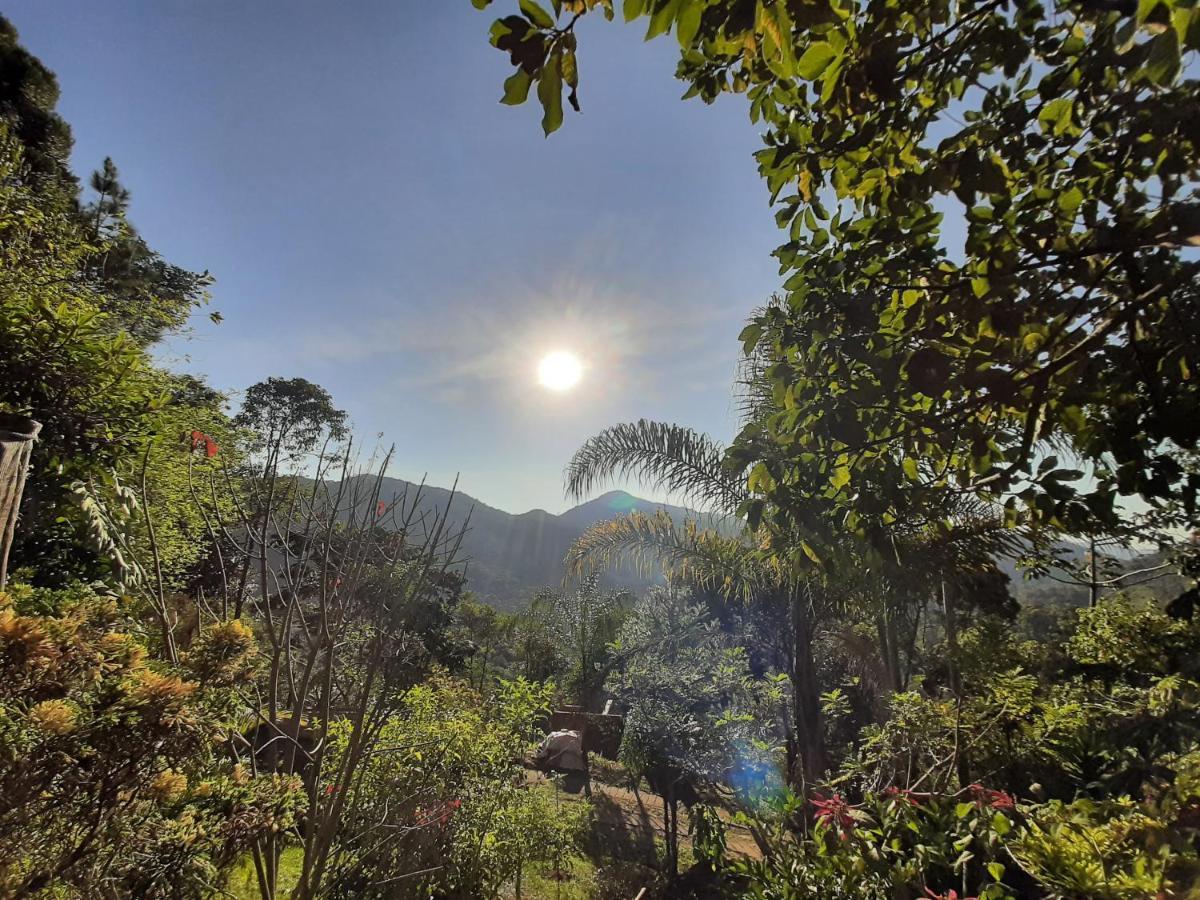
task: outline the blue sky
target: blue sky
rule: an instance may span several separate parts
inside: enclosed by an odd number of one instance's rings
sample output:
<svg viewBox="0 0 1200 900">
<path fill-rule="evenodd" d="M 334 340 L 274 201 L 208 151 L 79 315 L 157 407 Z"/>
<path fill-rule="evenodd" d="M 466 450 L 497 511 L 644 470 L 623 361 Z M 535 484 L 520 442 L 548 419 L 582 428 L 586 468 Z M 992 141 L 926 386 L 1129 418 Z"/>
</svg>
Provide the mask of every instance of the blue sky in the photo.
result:
<svg viewBox="0 0 1200 900">
<path fill-rule="evenodd" d="M 467 0 L 361 0 L 347 4 L 316 0 L 121 0 L 8 0 L 5 11 L 28 47 L 59 75 L 63 95 L 59 108 L 76 133 L 75 168 L 83 176 L 111 154 L 133 194 L 131 221 L 172 262 L 214 273 L 213 307 L 225 317 L 217 327 L 198 315 L 191 334 L 162 348 L 162 357 L 232 393 L 268 376 L 304 376 L 327 387 L 366 440 L 397 444 L 396 476 L 448 485 L 458 474 L 463 491 L 509 511 L 564 509 L 561 470 L 578 444 L 607 424 L 647 417 L 687 423 L 726 441 L 735 429 L 730 390 L 742 321 L 780 282 L 770 252 L 779 238 L 751 155 L 760 143 L 738 97 L 710 106 L 680 99 L 673 41 L 642 42 L 640 30 L 594 16 L 580 31 L 581 115 L 568 114 L 563 130 L 544 140 L 535 103 L 515 109 L 498 104 L 508 58 L 486 43 L 492 13 L 477 13 Z M 577 352 L 587 368 L 579 388 L 558 396 L 536 386 L 539 357 L 558 348 Z"/>
</svg>

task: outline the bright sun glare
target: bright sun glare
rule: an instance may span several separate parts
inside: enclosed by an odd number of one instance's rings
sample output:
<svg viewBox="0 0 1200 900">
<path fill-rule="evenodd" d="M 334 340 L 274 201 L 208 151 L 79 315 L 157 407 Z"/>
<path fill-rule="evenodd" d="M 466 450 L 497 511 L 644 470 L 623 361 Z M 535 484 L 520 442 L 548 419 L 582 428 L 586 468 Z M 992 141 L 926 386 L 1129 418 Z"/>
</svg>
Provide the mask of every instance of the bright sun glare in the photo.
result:
<svg viewBox="0 0 1200 900">
<path fill-rule="evenodd" d="M 541 385 L 551 390 L 560 392 L 568 390 L 573 387 L 579 382 L 582 375 L 582 365 L 578 357 L 567 351 L 557 351 L 544 356 L 538 366 L 538 380 Z"/>
</svg>

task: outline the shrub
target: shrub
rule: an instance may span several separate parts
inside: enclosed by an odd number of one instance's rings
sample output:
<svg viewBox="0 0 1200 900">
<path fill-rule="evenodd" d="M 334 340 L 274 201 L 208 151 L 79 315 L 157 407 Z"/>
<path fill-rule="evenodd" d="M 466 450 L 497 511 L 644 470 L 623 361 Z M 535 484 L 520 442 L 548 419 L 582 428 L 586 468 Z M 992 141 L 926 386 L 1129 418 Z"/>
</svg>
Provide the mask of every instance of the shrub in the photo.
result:
<svg viewBox="0 0 1200 900">
<path fill-rule="evenodd" d="M 459 680 L 437 672 L 426 681 L 406 691 L 395 713 L 382 726 L 376 750 L 361 765 L 352 784 L 338 850 L 333 857 L 335 892 L 355 897 L 491 896 L 516 875 L 523 860 L 552 858 L 572 847 L 584 812 L 563 813 L 526 784 L 520 762 L 534 738 L 533 723 L 546 715 L 553 686 L 501 681 L 494 696 L 485 698 Z M 333 726 L 334 756 L 329 772 L 341 766 L 346 724 Z"/>
<path fill-rule="evenodd" d="M 233 646 L 216 633 L 202 636 L 199 647 L 226 646 L 227 652 L 207 654 L 203 674 L 152 662 L 127 617 L 125 600 L 78 586 L 58 592 L 18 587 L 0 595 L 0 894 L 32 895 L 47 891 L 66 898 L 104 895 L 205 897 L 227 869 L 260 832 L 291 827 L 302 804 L 298 782 L 284 778 L 253 778 L 237 772 L 220 746 L 228 732 L 229 676 L 247 665 L 254 652 L 253 639 L 242 633 Z"/>
<path fill-rule="evenodd" d="M 922 794 L 896 789 L 866 796 L 860 804 L 834 793 L 818 795 L 806 811 L 799 799 L 789 795 L 780 803 L 781 823 L 808 812 L 814 822 L 806 834 L 797 835 L 778 827 L 775 832 L 773 853 L 765 860 L 738 864 L 737 869 L 749 878 L 748 896 L 770 900 L 816 896 L 824 898 L 875 898 L 889 900 L 948 895 L 952 892 L 993 900 L 1017 896 L 1012 885 L 1013 869 L 1004 852 L 1004 838 L 1013 831 L 1018 818 L 1011 796 L 976 785 L 957 796 Z"/>
</svg>

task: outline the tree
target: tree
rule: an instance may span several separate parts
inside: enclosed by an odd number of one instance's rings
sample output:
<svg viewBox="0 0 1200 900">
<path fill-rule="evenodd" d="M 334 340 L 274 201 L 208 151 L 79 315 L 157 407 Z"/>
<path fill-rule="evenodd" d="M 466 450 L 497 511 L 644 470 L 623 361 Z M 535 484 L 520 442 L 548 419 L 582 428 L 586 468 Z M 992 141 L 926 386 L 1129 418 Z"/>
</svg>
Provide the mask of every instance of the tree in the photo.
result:
<svg viewBox="0 0 1200 900">
<path fill-rule="evenodd" d="M 1175 499 L 1193 517 L 1200 479 L 1182 472 L 1175 456 L 1200 438 L 1195 354 L 1200 263 L 1181 252 L 1200 241 L 1200 205 L 1197 201 L 1200 83 L 1180 76 L 1200 43 L 1200 11 L 1184 0 L 1133 2 L 978 0 L 960 3 L 746 0 L 627 0 L 625 18 L 648 20 L 648 38 L 674 30 L 683 49 L 677 74 L 706 102 L 725 92 L 744 93 L 765 134 L 758 161 L 787 240 L 777 249 L 787 297 L 762 312 L 741 335 L 748 351 L 767 347 L 778 361 L 768 373 L 780 407 L 767 421 L 749 423 L 732 448 L 755 493 L 745 512 L 804 527 L 812 497 L 824 498 L 839 523 L 884 548 L 893 527 L 938 509 L 946 492 L 972 492 L 1002 501 L 1043 528 L 1069 530 L 1120 518 L 1120 497 L 1136 497 L 1153 506 Z M 510 55 L 517 72 L 506 82 L 505 103 L 522 102 L 535 81 L 547 132 L 560 126 L 563 84 L 578 103 L 575 23 L 595 8 L 612 17 L 612 0 L 553 2 L 553 14 L 531 1 L 493 25 L 492 42 Z M 948 246 L 941 227 L 947 213 L 966 227 L 962 251 Z"/>
<path fill-rule="evenodd" d="M 214 279 L 206 272 L 195 273 L 169 263 L 150 247 L 127 218 L 132 193 L 120 182 L 118 170 L 111 158 L 105 158 L 101 169 L 92 173 L 88 186 L 97 194 L 92 202 L 81 207 L 79 213 L 86 238 L 98 249 L 91 258 L 86 275 L 96 282 L 102 310 L 110 314 L 112 323 L 143 345 L 150 345 L 183 327 L 192 312 L 208 301 L 207 289 Z M 212 320 L 220 321 L 220 313 L 211 313 Z"/>
<path fill-rule="evenodd" d="M 20 45 L 17 31 L 7 19 L 0 15 L 0 116 L 11 126 L 13 138 L 27 150 L 27 161 L 32 177 L 38 180 L 49 190 L 58 190 L 60 200 L 72 200 L 78 190 L 78 182 L 68 166 L 73 142 L 70 128 L 55 110 L 59 95 L 57 79 L 40 61 Z"/>
<path fill-rule="evenodd" d="M 771 551 L 764 527 L 728 537 L 691 521 L 679 526 L 663 511 L 652 517 L 635 513 L 593 526 L 580 537 L 568 554 L 568 566 L 577 573 L 623 560 L 643 566 L 652 561 L 680 582 L 718 591 L 726 600 L 740 602 L 762 597 L 784 612 L 790 627 L 787 670 L 792 689 L 792 720 L 787 732 L 789 778 L 813 785 L 825 771 L 827 761 L 814 650 L 818 624 L 828 618 L 834 600 L 809 570 L 799 570 Z M 634 476 L 653 488 L 678 495 L 716 515 L 729 515 L 738 509 L 746 495 L 739 470 L 729 467 L 724 449 L 708 437 L 681 426 L 643 421 L 610 427 L 587 441 L 574 455 L 566 470 L 567 492 L 577 497 L 616 476 Z"/>
<path fill-rule="evenodd" d="M 38 192 L 28 177 L 24 148 L 13 137 L 9 124 L 0 121 L 0 286 L 0 381 L 4 386 L 0 404 L 5 411 L 28 416 L 43 424 L 22 506 L 23 525 L 13 550 L 13 566 L 37 566 L 42 581 L 91 578 L 104 571 L 104 563 L 88 546 L 85 523 L 72 503 L 71 483 L 106 478 L 113 468 L 136 456 L 142 429 L 149 418 L 167 402 L 163 382 L 145 353 L 118 329 L 112 329 L 92 290 L 78 278 L 91 251 L 78 234 L 71 207 L 60 198 Z"/>
<path fill-rule="evenodd" d="M 607 657 L 606 646 L 615 636 L 629 596 L 625 591 L 601 591 L 598 573 L 583 576 L 575 592 L 542 591 L 533 602 L 548 611 L 551 628 L 558 642 L 560 652 L 570 660 L 571 668 L 569 675 L 577 702 L 586 707 L 593 703 L 604 680 Z"/>
<path fill-rule="evenodd" d="M 34 567 L 40 583 L 58 583 L 107 575 L 120 568 L 108 558 L 100 522 L 106 516 L 89 514 L 89 507 L 121 508 L 126 499 L 117 488 L 117 479 L 134 480 L 148 442 L 174 406 L 179 419 L 197 404 L 182 399 L 175 381 L 155 365 L 145 348 L 164 333 L 181 328 L 190 312 L 203 300 L 207 277 L 168 265 L 135 234 L 123 216 L 129 198 L 110 160 L 93 180 L 99 195 L 94 207 L 80 206 L 78 182 L 70 170 L 71 132 L 55 110 L 59 90 L 52 74 L 18 44 L 15 29 L 0 17 L 0 297 L 0 410 L 33 417 L 43 425 L 22 510 L 23 526 L 13 553 L 14 566 Z M 199 417 L 213 411 L 209 402 Z"/>
<path fill-rule="evenodd" d="M 500 646 L 513 637 L 516 618 L 499 613 L 490 605 L 465 599 L 459 606 L 457 612 L 457 621 L 473 648 L 472 663 L 478 670 L 478 690 L 485 691 L 492 655 Z M 469 677 L 474 683 L 474 673 L 470 673 Z"/>
<path fill-rule="evenodd" d="M 785 703 L 774 680 L 751 678 L 744 648 L 734 647 L 704 606 L 679 589 L 654 587 L 634 605 L 612 647 L 617 662 L 606 686 L 625 711 L 626 723 L 619 755 L 635 777 L 645 777 L 663 799 L 668 871 L 674 876 L 678 860 L 678 804 L 682 800 L 693 808 L 700 787 L 723 791 L 730 784 L 742 789 L 769 769 L 781 735 L 776 713 Z M 693 823 L 701 813 L 693 812 Z"/>
<path fill-rule="evenodd" d="M 346 436 L 346 413 L 334 407 L 330 396 L 325 389 L 302 378 L 285 379 L 272 377 L 247 389 L 241 410 L 235 419 L 235 424 L 252 432 L 252 448 L 263 457 L 263 464 L 268 470 L 285 459 L 315 450 L 322 441 L 336 441 Z"/>
</svg>

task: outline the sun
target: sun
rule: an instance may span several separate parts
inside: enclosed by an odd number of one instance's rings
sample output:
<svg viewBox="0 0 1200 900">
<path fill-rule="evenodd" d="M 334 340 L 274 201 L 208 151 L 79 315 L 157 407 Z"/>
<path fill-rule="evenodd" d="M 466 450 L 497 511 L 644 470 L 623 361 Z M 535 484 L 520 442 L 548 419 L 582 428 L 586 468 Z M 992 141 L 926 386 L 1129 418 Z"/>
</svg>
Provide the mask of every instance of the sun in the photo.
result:
<svg viewBox="0 0 1200 900">
<path fill-rule="evenodd" d="M 580 359 L 572 353 L 565 351 L 555 351 L 542 358 L 538 366 L 538 381 L 544 387 L 557 392 L 564 392 L 574 387 L 581 379 L 583 368 Z"/>
</svg>

